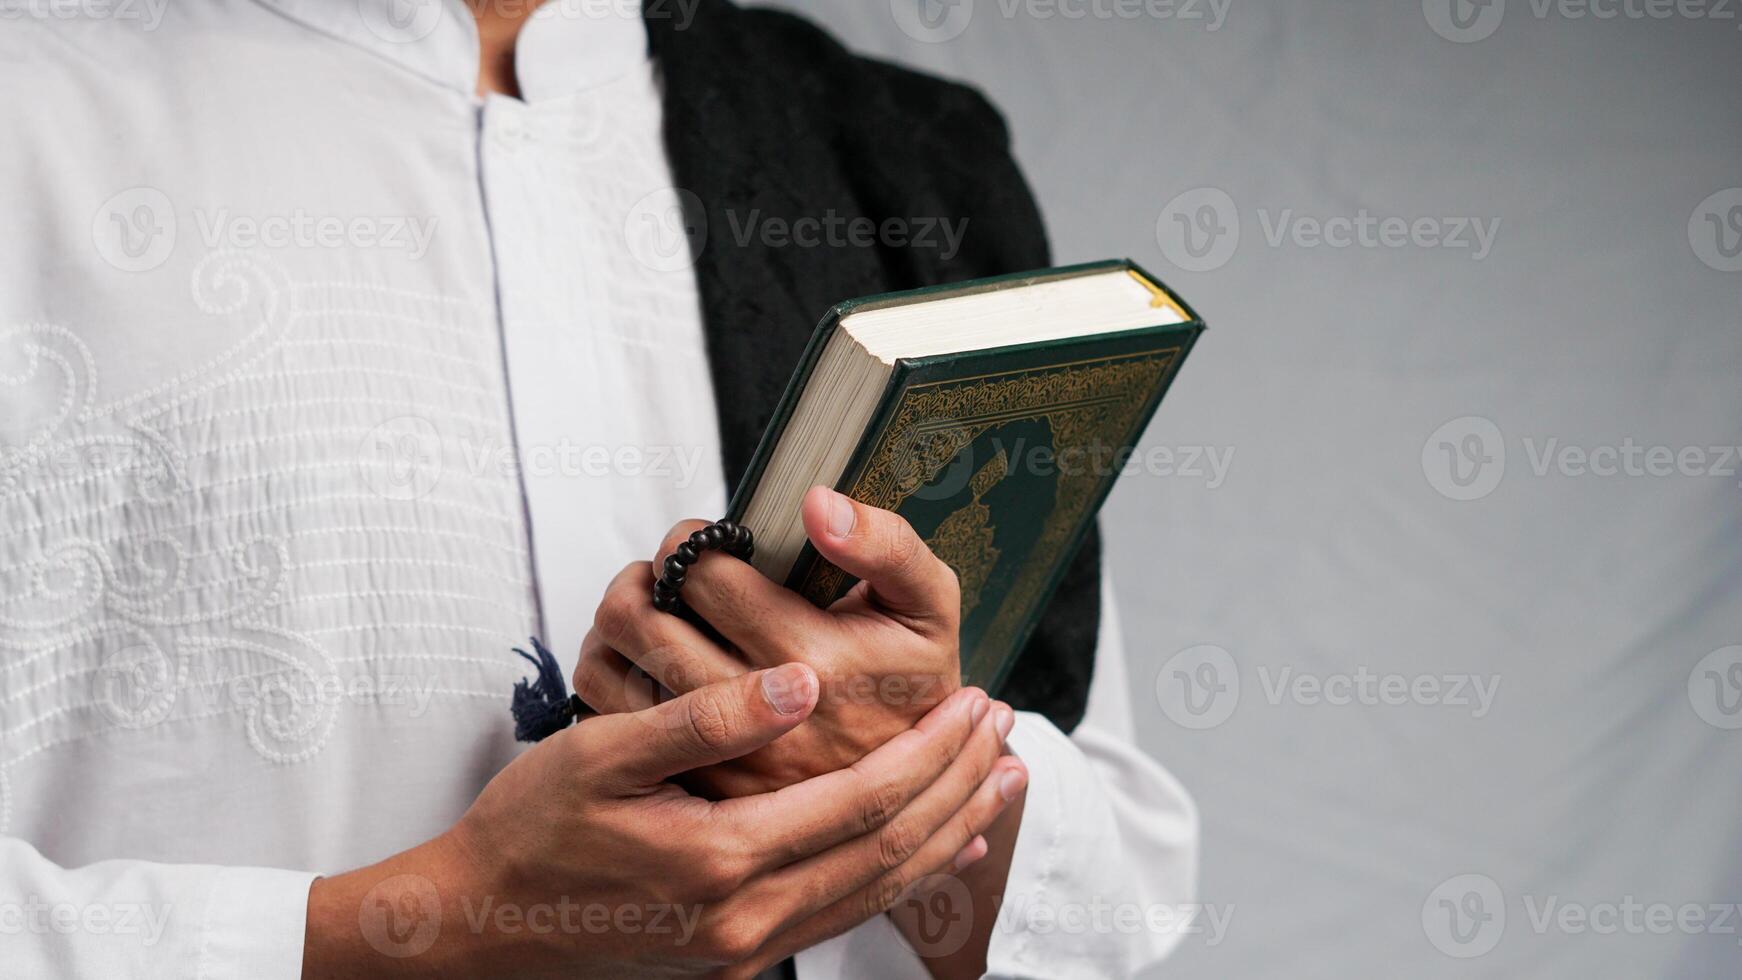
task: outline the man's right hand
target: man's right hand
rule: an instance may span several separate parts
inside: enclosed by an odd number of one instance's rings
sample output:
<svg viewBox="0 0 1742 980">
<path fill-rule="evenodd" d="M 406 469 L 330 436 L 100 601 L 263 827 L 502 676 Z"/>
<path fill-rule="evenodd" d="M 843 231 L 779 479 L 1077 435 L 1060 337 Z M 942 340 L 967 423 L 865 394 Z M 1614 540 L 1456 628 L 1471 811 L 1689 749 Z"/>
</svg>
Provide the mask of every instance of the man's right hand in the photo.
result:
<svg viewBox="0 0 1742 980">
<path fill-rule="evenodd" d="M 909 729 L 851 766 L 763 795 L 713 802 L 689 795 L 667 781 L 670 776 L 751 753 L 801 724 L 817 703 L 817 678 L 806 665 L 790 664 L 726 680 L 641 711 L 590 718 L 527 751 L 496 776 L 450 832 L 379 864 L 315 882 L 310 894 L 303 976 L 662 976 L 717 972 L 740 977 L 881 914 L 916 880 L 982 854 L 979 837 L 1003 808 L 1001 777 L 1023 764 L 1001 754 L 1002 739 L 986 696 L 974 688 L 958 691 Z"/>
</svg>

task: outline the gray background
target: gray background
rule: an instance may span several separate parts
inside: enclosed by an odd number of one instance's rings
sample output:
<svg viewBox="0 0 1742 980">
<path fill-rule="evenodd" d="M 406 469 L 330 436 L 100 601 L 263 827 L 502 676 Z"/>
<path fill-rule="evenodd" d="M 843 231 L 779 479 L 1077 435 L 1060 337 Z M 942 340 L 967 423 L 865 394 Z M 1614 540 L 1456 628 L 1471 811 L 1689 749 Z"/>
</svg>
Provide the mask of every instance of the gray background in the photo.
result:
<svg viewBox="0 0 1742 980">
<path fill-rule="evenodd" d="M 1129 254 L 1198 306 L 1212 327 L 1145 439 L 1145 446 L 1233 453 L 1222 481 L 1156 466 L 1124 479 L 1106 513 L 1143 743 L 1195 793 L 1203 819 L 1202 900 L 1232 910 L 1223 942 L 1193 937 L 1156 975 L 1219 977 L 1731 977 L 1742 975 L 1742 923 L 1704 907 L 1742 901 L 1742 732 L 1739 712 L 1742 627 L 1742 471 L 1717 455 L 1665 475 L 1599 475 L 1538 456 L 1567 447 L 1674 451 L 1742 444 L 1742 275 L 1724 260 L 1701 203 L 1742 180 L 1742 9 L 1612 19 L 1512 0 L 1488 6 L 1471 42 L 1447 39 L 1442 3 L 1261 3 L 1232 0 L 1218 26 L 1205 3 L 1164 15 L 1065 1 L 1085 17 L 1045 16 L 1051 3 L 955 0 L 952 39 L 914 28 L 913 0 L 813 0 L 801 7 L 858 49 L 980 85 L 1005 112 L 1063 262 Z M 1363 669 L 1404 679 L 1478 677 L 1500 686 L 1488 713 L 1426 693 L 1399 704 L 1329 704 L 1274 687 L 1282 672 L 1323 680 Z M 1480 256 L 1472 234 L 1370 246 L 1316 244 L 1303 220 L 1355 216 L 1436 220 L 1447 235 L 1472 218 L 1495 230 Z M 1169 202 L 1204 187 L 1228 195 L 1214 225 L 1241 227 L 1237 248 L 1192 260 Z M 1707 920 L 1654 934 L 1643 912 L 1604 935 L 1574 920 L 1534 921 L 1551 902 L 1600 916 L 1631 899 Z M 1218 677 L 1225 689 L 1202 716 L 1181 709 L 1179 676 Z M 1485 931 L 1452 933 L 1442 897 L 1490 915 Z M 1193 676 L 1204 644 L 1226 652 Z M 1705 209 L 1726 219 L 1742 191 Z M 1194 220 L 1203 194 L 1182 199 Z"/>
</svg>

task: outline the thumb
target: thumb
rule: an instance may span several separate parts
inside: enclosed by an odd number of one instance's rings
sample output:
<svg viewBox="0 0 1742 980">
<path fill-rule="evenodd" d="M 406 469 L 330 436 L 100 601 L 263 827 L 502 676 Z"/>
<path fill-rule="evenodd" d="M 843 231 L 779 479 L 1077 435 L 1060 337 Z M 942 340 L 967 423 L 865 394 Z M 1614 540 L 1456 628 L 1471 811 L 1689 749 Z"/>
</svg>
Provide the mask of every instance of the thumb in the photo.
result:
<svg viewBox="0 0 1742 980">
<path fill-rule="evenodd" d="M 803 501 L 802 516 L 809 539 L 820 555 L 844 571 L 865 581 L 877 605 L 898 616 L 954 629 L 960 606 L 959 586 L 954 572 L 928 548 L 906 520 L 893 512 L 866 505 L 823 486 L 812 487 Z"/>
<path fill-rule="evenodd" d="M 817 675 L 807 664 L 790 663 L 769 670 L 755 671 L 712 684 L 640 711 L 597 716 L 582 723 L 580 730 L 590 735 L 588 753 L 619 773 L 627 783 L 638 786 L 655 784 L 677 774 L 734 759 L 753 752 L 796 727 L 810 715 L 819 695 Z"/>
</svg>

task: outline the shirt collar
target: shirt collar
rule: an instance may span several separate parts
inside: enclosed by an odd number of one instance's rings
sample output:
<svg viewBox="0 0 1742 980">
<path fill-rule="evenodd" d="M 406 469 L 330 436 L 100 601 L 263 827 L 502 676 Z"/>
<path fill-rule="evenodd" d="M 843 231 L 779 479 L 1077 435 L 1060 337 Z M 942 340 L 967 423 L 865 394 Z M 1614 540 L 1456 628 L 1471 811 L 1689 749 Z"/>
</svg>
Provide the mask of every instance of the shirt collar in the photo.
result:
<svg viewBox="0 0 1742 980">
<path fill-rule="evenodd" d="M 463 0 L 260 0 L 263 4 L 312 29 L 370 51 L 426 79 L 469 96 L 475 92 L 479 57 L 476 25 Z M 647 62 L 648 54 L 641 0 L 545 0 L 524 26 L 516 46 L 516 68 L 523 99 L 533 103 L 608 84 Z"/>
</svg>

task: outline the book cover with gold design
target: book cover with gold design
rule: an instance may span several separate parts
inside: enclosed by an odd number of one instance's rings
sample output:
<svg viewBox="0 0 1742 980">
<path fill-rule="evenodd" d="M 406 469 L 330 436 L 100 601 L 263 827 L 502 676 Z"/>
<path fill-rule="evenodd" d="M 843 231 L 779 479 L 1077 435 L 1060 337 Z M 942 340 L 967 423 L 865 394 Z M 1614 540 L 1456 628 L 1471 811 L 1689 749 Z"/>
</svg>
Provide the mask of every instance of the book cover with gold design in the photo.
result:
<svg viewBox="0 0 1742 980">
<path fill-rule="evenodd" d="M 841 319 L 856 310 L 1124 268 L 1156 293 L 1156 305 L 1184 322 L 1049 343 L 1002 347 L 898 362 L 877 410 L 835 488 L 863 502 L 900 513 L 959 576 L 962 595 L 961 649 L 964 682 L 996 691 L 1171 382 L 1205 324 L 1176 294 L 1134 264 L 1122 259 L 842 302 L 824 316 L 727 514 L 739 519 L 829 334 Z M 784 584 L 824 606 L 845 594 L 854 581 L 806 546 Z"/>
</svg>

